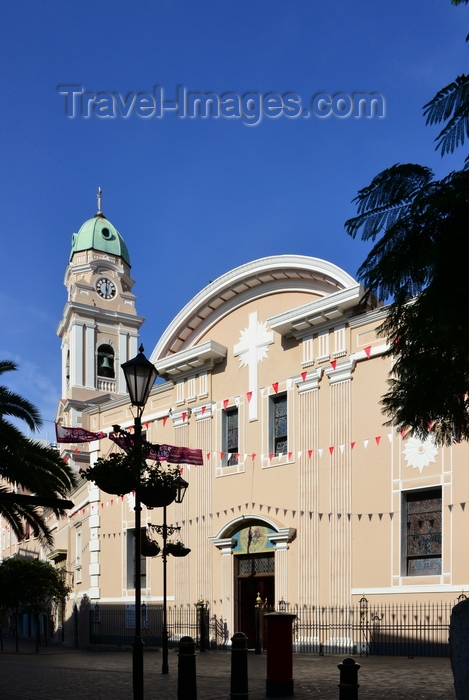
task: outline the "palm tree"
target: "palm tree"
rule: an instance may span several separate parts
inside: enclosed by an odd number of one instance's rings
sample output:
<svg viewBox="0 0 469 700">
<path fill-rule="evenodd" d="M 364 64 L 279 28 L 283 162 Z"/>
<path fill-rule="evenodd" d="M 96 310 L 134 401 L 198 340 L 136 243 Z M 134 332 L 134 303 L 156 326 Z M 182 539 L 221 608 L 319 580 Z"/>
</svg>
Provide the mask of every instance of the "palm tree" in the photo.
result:
<svg viewBox="0 0 469 700">
<path fill-rule="evenodd" d="M 441 90 L 429 103 L 424 106 L 424 114 L 427 118 L 425 124 L 430 125 L 447 122 L 445 126 L 435 139 L 437 141 L 436 150 L 441 149 L 441 155 L 453 152 L 458 146 L 463 144 L 465 137 L 469 137 L 469 75 L 462 75 L 457 77 L 455 81 Z"/>
<path fill-rule="evenodd" d="M 47 499 L 65 497 L 75 483 L 75 477 L 70 467 L 60 456 L 56 449 L 42 445 L 33 439 L 26 438 L 5 416 L 23 420 L 31 430 L 38 430 L 42 424 L 38 409 L 26 399 L 10 390 L 4 386 L 0 386 L 0 477 L 4 483 L 0 488 L 0 494 L 11 491 L 11 485 L 17 485 L 28 492 Z M 28 523 L 35 535 L 48 544 L 52 544 L 53 539 L 42 513 L 43 509 L 31 504 L 14 502 L 4 502 L 0 501 L 0 513 L 7 521 L 19 540 L 25 538 L 24 523 Z M 17 370 L 17 365 L 11 360 L 0 361 L 0 375 L 6 372 Z M 58 507 L 53 507 L 54 512 L 60 516 L 64 511 Z"/>
<path fill-rule="evenodd" d="M 386 318 L 379 330 L 387 339 L 389 346 L 387 354 L 395 360 L 389 380 L 389 390 L 382 399 L 384 411 L 398 429 L 411 429 L 423 439 L 431 430 L 438 442 L 449 444 L 455 439 L 469 439 L 469 377 L 468 304 L 467 168 L 451 174 L 439 181 L 434 180 L 432 171 L 420 165 L 394 165 L 375 177 L 370 186 L 360 191 L 357 196 L 359 215 L 345 223 L 348 233 L 354 237 L 361 227 L 363 239 L 375 239 L 380 232 L 384 231 L 357 273 L 369 293 L 383 299 L 392 299 Z"/>
<path fill-rule="evenodd" d="M 386 318 L 378 330 L 389 343 L 388 356 L 393 357 L 393 367 L 388 380 L 389 390 L 382 399 L 383 410 L 398 429 L 410 429 L 423 439 L 431 432 L 438 443 L 451 444 L 454 440 L 469 439 L 469 371 L 468 202 L 468 178 L 469 164 L 467 158 L 464 167 L 437 181 L 429 168 L 414 164 L 396 164 L 375 177 L 369 186 L 359 191 L 355 200 L 359 214 L 345 223 L 347 233 L 355 238 L 360 230 L 362 240 L 377 241 L 356 274 L 367 289 L 369 297 L 391 300 Z M 423 109 L 427 124 L 446 124 L 435 139 L 442 155 L 453 152 L 469 135 L 469 75 L 463 75 L 437 93 Z M 469 0 L 452 0 L 453 4 L 467 4 Z"/>
</svg>

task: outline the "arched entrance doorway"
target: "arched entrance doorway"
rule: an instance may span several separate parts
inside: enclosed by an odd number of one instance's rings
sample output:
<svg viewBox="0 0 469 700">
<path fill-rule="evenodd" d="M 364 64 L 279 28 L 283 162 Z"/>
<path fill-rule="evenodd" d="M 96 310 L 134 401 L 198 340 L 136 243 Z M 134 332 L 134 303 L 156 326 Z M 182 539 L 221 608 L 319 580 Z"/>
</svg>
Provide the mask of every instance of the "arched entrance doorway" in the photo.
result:
<svg viewBox="0 0 469 700">
<path fill-rule="evenodd" d="M 282 598 L 288 601 L 288 545 L 296 536 L 296 529 L 288 527 L 282 527 L 272 520 L 256 515 L 239 515 L 224 525 L 217 534 L 209 539 L 220 550 L 220 590 L 221 614 L 226 626 L 228 640 L 236 631 L 242 631 L 247 635 L 250 647 L 254 647 L 255 637 L 255 611 L 256 601 L 259 595 L 263 605 L 275 606 L 276 601 Z"/>
<path fill-rule="evenodd" d="M 275 602 L 275 547 L 270 537 L 278 533 L 263 523 L 253 521 L 233 533 L 234 576 L 235 627 L 248 636 L 248 645 L 250 649 L 254 647 L 256 636 L 256 602 L 259 596 L 262 605 L 273 606 Z"/>
</svg>

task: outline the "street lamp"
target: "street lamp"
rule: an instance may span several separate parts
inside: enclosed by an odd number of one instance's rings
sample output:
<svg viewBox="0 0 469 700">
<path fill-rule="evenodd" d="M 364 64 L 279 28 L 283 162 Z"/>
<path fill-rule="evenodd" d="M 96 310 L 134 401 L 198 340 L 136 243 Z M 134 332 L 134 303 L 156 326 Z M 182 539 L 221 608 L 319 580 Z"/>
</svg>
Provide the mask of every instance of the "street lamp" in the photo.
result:
<svg viewBox="0 0 469 700">
<path fill-rule="evenodd" d="M 189 484 L 182 477 L 180 473 L 174 481 L 175 486 L 176 490 L 175 502 L 179 504 L 182 503 Z"/>
<path fill-rule="evenodd" d="M 134 419 L 134 442 L 136 459 L 139 460 L 139 473 L 143 465 L 141 436 L 142 430 L 141 418 L 152 387 L 158 373 L 155 367 L 143 354 L 144 347 L 141 345 L 137 356 L 121 365 L 124 374 L 129 395 L 132 406 L 137 407 L 137 413 Z M 135 537 L 134 541 L 135 565 L 134 571 L 135 581 L 135 633 L 133 645 L 133 684 L 134 700 L 143 700 L 144 694 L 143 659 L 143 642 L 141 634 L 141 516 L 140 483 L 138 483 L 135 492 Z"/>
</svg>

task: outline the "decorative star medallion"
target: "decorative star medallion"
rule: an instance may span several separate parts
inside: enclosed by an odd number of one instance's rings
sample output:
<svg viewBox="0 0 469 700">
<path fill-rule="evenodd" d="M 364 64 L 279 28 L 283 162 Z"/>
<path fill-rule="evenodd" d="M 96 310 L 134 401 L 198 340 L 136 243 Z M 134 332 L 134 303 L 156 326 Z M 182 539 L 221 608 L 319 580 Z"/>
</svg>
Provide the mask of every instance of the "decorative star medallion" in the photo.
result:
<svg viewBox="0 0 469 700">
<path fill-rule="evenodd" d="M 408 467 L 418 468 L 421 474 L 423 469 L 428 466 L 431 462 L 435 463 L 435 458 L 438 453 L 438 449 L 436 447 L 432 438 L 428 437 L 424 442 L 416 438 L 409 438 L 403 451 Z"/>
</svg>

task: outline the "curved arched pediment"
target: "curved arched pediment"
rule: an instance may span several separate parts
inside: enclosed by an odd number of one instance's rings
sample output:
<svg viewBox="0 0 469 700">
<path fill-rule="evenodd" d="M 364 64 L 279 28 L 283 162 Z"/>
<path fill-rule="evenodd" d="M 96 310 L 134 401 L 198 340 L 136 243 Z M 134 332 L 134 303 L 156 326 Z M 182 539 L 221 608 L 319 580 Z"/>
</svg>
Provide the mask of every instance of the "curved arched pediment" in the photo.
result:
<svg viewBox="0 0 469 700">
<path fill-rule="evenodd" d="M 277 533 L 280 531 L 279 523 L 269 518 L 267 518 L 257 515 L 249 514 L 251 515 L 240 515 L 225 523 L 216 534 L 215 539 L 223 539 L 231 537 L 239 531 L 247 527 L 257 525 L 265 526 Z"/>
<path fill-rule="evenodd" d="M 241 515 L 224 524 L 217 534 L 209 539 L 218 549 L 231 549 L 236 546 L 236 535 L 241 531 L 259 526 L 270 531 L 268 538 L 271 545 L 285 548 L 287 544 L 295 539 L 296 535 L 296 529 L 288 527 L 281 527 L 270 518 L 266 518 L 260 515 L 251 514 L 249 515 Z"/>
<path fill-rule="evenodd" d="M 229 271 L 207 286 L 190 301 L 173 320 L 162 335 L 150 358 L 154 363 L 163 358 L 196 345 L 204 334 L 226 315 L 243 304 L 266 296 L 289 291 L 310 293 L 312 298 L 323 298 L 340 291 L 357 286 L 357 282 L 343 270 L 332 263 L 316 258 L 297 255 L 280 255 L 262 258 Z"/>
</svg>

